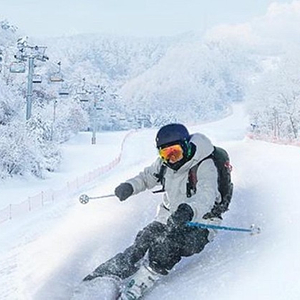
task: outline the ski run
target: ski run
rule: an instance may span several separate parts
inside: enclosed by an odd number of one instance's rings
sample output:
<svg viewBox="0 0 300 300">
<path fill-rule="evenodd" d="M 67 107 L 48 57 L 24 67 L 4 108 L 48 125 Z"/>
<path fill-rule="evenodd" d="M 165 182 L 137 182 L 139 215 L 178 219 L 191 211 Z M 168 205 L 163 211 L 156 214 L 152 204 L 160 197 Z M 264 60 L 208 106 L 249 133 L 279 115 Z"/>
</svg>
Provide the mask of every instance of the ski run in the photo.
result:
<svg viewBox="0 0 300 300">
<path fill-rule="evenodd" d="M 179 299 L 198 300 L 298 300 L 300 296 L 300 264 L 299 251 L 300 205 L 298 193 L 300 174 L 299 148 L 252 140 L 245 135 L 249 124 L 242 106 L 236 106 L 230 116 L 220 121 L 188 127 L 191 133 L 198 131 L 207 135 L 217 145 L 224 147 L 230 154 L 233 167 L 234 196 L 229 210 L 225 215 L 222 225 L 248 228 L 252 224 L 260 225 L 262 232 L 252 236 L 247 233 L 220 231 L 215 240 L 207 246 L 201 254 L 185 259 L 146 296 L 144 300 L 175 300 Z M 65 300 L 70 298 L 81 279 L 101 263 L 129 246 L 138 231 L 153 219 L 161 196 L 148 191 L 132 197 L 122 203 L 115 197 L 91 200 L 84 206 L 78 200 L 80 194 L 99 196 L 113 193 L 115 186 L 134 175 L 152 162 L 157 154 L 154 144 L 156 129 L 143 129 L 130 133 L 123 145 L 121 159 L 116 165 L 72 193 L 42 207 L 22 214 L 0 224 L 0 300 Z M 1 182 L 1 197 L 0 210 L 11 204 L 16 204 L 41 191 L 49 189 L 58 190 L 67 183 L 99 166 L 106 165 L 120 155 L 121 143 L 128 132 L 97 133 L 97 145 L 90 145 L 91 133 L 81 133 L 63 146 L 64 162 L 59 172 L 51 174 L 42 181 L 29 177 Z"/>
</svg>

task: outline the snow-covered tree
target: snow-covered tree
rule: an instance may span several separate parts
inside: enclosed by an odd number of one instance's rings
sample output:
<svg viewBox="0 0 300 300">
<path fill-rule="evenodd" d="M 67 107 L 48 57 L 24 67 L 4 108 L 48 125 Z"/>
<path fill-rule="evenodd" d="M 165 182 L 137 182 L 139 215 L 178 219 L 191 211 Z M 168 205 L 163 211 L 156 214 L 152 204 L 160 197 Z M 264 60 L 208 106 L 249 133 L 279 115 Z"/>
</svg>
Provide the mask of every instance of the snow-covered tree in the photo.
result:
<svg viewBox="0 0 300 300">
<path fill-rule="evenodd" d="M 129 81 L 121 88 L 119 92 L 124 102 L 129 107 L 134 107 L 138 110 L 150 115 L 155 119 L 163 115 L 168 116 L 171 112 L 180 122 L 196 122 L 215 119 L 220 117 L 227 113 L 228 107 L 232 102 L 244 100 L 245 75 L 252 72 L 256 65 L 255 60 L 250 53 L 230 44 L 211 42 L 200 42 L 194 41 L 175 46 L 169 49 L 164 57 L 155 65 L 139 76 Z"/>
<path fill-rule="evenodd" d="M 249 108 L 255 128 L 254 133 L 258 136 L 263 136 L 277 139 L 285 141 L 299 139 L 300 119 L 300 58 L 294 53 L 287 53 L 282 58 L 265 72 L 253 83 L 249 96 L 248 102 Z"/>
</svg>

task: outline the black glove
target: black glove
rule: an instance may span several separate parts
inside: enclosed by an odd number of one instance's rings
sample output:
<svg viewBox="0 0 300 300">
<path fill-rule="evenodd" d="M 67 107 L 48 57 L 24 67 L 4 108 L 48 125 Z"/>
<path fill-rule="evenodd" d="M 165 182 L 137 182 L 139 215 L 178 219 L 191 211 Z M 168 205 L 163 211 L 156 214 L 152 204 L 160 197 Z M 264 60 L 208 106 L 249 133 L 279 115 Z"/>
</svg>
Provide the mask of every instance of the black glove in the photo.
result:
<svg viewBox="0 0 300 300">
<path fill-rule="evenodd" d="M 207 212 L 209 213 L 206 213 L 203 217 L 203 219 L 208 219 L 212 220 L 218 218 L 222 220 L 222 218 L 221 213 Z"/>
<path fill-rule="evenodd" d="M 126 200 L 127 198 L 133 194 L 133 188 L 131 184 L 126 182 L 125 183 L 121 183 L 120 185 L 116 187 L 114 192 L 117 197 L 122 201 Z"/>
<path fill-rule="evenodd" d="M 228 211 L 227 206 L 225 207 L 221 204 L 217 204 L 216 203 L 210 212 L 206 213 L 203 217 L 203 219 L 214 219 L 218 218 L 222 220 L 222 213 L 224 213 L 227 209 Z"/>
<path fill-rule="evenodd" d="M 184 203 L 180 204 L 175 212 L 171 214 L 167 221 L 167 225 L 171 227 L 177 227 L 184 226 L 187 222 L 191 221 L 194 215 L 194 213 L 190 205 L 186 204 L 187 203 Z"/>
</svg>

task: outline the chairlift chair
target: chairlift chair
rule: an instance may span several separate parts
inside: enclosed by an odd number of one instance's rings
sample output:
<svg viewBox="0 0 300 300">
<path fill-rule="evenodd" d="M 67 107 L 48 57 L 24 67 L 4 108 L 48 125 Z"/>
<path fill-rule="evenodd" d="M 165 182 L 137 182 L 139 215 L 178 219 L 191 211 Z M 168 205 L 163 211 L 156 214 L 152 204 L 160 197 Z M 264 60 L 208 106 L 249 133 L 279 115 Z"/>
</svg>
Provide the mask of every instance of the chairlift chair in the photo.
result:
<svg viewBox="0 0 300 300">
<path fill-rule="evenodd" d="M 52 82 L 63 82 L 64 80 L 62 76 L 63 75 L 56 73 L 58 74 L 54 74 L 50 75 L 49 79 L 51 83 Z"/>
<path fill-rule="evenodd" d="M 66 89 L 62 89 L 59 91 L 59 95 L 62 96 L 68 96 L 69 95 L 69 91 Z"/>
<path fill-rule="evenodd" d="M 59 92 L 59 95 L 62 96 L 68 96 L 69 94 L 69 93 L 68 89 L 64 88 L 65 89 L 61 89 Z"/>
<path fill-rule="evenodd" d="M 79 98 L 81 102 L 89 102 L 89 98 L 87 94 L 82 94 L 82 96 L 81 94 Z"/>
<path fill-rule="evenodd" d="M 33 83 L 41 83 L 42 82 L 42 78 L 41 75 L 37 74 L 34 74 L 32 80 Z"/>
<path fill-rule="evenodd" d="M 21 62 L 12 62 L 10 66 L 10 72 L 13 73 L 25 73 L 25 64 Z"/>
<path fill-rule="evenodd" d="M 64 81 L 63 76 L 61 72 L 61 63 L 60 61 L 57 63 L 58 67 L 58 71 L 57 71 L 52 74 L 51 74 L 49 78 L 50 82 L 62 82 Z"/>
<path fill-rule="evenodd" d="M 68 96 L 69 94 L 69 89 L 67 85 L 62 85 L 58 93 L 59 93 L 60 96 Z"/>
<path fill-rule="evenodd" d="M 80 102 L 87 102 L 89 101 L 89 97 L 87 91 L 86 91 L 82 89 L 80 91 L 79 89 L 76 93 L 79 97 Z"/>
</svg>

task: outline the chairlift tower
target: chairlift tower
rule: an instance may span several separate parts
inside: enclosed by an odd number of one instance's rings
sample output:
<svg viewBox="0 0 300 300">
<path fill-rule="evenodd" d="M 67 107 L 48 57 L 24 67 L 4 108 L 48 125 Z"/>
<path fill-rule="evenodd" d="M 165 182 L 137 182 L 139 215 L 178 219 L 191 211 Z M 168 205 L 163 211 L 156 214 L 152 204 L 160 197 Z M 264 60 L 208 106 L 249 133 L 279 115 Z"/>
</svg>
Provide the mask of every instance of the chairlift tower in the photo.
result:
<svg viewBox="0 0 300 300">
<path fill-rule="evenodd" d="M 0 73 L 2 70 L 3 56 L 3 51 L 0 46 Z"/>
<path fill-rule="evenodd" d="M 93 113 L 92 134 L 92 141 L 91 139 L 92 144 L 96 144 L 96 126 L 97 114 L 97 110 L 101 110 L 102 108 L 97 106 L 97 104 L 101 103 L 102 104 L 104 100 L 104 98 L 103 97 L 106 92 L 105 88 L 103 86 L 97 85 L 94 89 L 94 94 L 93 111 L 92 115 Z"/>
<path fill-rule="evenodd" d="M 45 54 L 46 47 L 42 46 L 29 46 L 27 43 L 27 39 L 19 39 L 17 43 L 18 52 L 15 56 L 16 59 L 20 61 L 28 61 L 28 70 L 27 81 L 26 102 L 27 106 L 26 107 L 26 120 L 29 120 L 31 118 L 32 102 L 33 81 L 34 67 L 34 60 L 36 59 L 44 62 L 49 59 Z"/>
<path fill-rule="evenodd" d="M 97 101 L 95 97 L 93 105 L 93 111 L 92 115 L 93 113 L 92 119 L 93 117 L 92 132 L 92 137 L 91 142 L 92 144 L 96 144 L 96 111 Z"/>
</svg>

